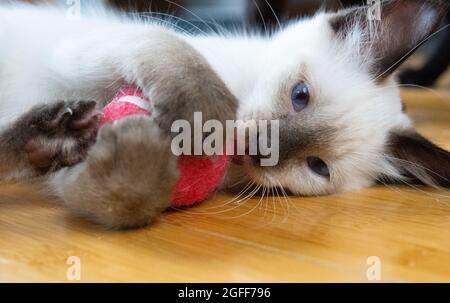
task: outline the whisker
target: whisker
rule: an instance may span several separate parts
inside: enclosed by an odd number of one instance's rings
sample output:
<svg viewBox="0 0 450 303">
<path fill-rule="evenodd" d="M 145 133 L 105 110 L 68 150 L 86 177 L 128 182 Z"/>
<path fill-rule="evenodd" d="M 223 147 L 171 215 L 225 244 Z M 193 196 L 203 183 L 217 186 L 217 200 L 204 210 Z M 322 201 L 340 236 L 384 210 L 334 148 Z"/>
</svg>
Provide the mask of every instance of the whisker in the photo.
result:
<svg viewBox="0 0 450 303">
<path fill-rule="evenodd" d="M 284 188 L 279 181 L 280 180 L 276 180 L 277 184 L 278 183 L 280 190 L 282 193 L 284 198 L 290 209 L 291 205 L 297 213 L 300 214 L 299 210 L 298 209 L 294 203 L 291 200 L 289 196 L 286 192 Z"/>
<path fill-rule="evenodd" d="M 264 211 L 263 220 L 265 220 L 267 214 L 269 201 L 269 193 L 270 187 L 269 189 L 268 185 L 266 185 L 267 190 L 266 193 L 267 194 L 265 202 L 265 206 Z"/>
<path fill-rule="evenodd" d="M 271 189 L 272 197 L 272 201 L 273 211 L 272 218 L 269 225 L 273 224 L 275 220 L 276 216 L 276 205 L 274 195 L 274 188 L 272 185 Z"/>
<path fill-rule="evenodd" d="M 192 15 L 192 16 L 196 18 L 202 23 L 210 30 L 214 33 L 215 31 L 209 24 L 205 22 L 205 20 L 198 15 L 196 14 L 192 11 L 188 9 L 182 5 L 179 4 L 169 0 L 164 0 L 164 1 L 173 5 L 184 10 L 188 13 Z"/>
<path fill-rule="evenodd" d="M 249 181 L 245 187 L 234 197 L 230 200 L 228 201 L 231 203 L 235 201 L 240 198 L 243 194 L 255 184 L 255 181 Z"/>
<path fill-rule="evenodd" d="M 173 22 L 171 22 L 170 19 L 174 19 L 178 21 L 182 21 L 182 22 L 187 24 L 191 26 L 199 32 L 205 35 L 207 35 L 209 34 L 198 26 L 188 20 L 181 17 L 160 12 L 147 12 L 145 13 L 138 13 L 136 14 L 143 15 L 147 15 L 147 14 L 160 16 L 167 17 L 168 17 L 169 20 L 166 20 L 162 18 L 161 17 L 161 21 L 166 21 L 170 23 L 168 24 L 173 24 Z M 183 28 L 185 33 L 187 30 Z M 178 26 L 179 29 L 183 29 L 182 28 Z M 151 16 L 149 17 L 156 18 L 152 16 Z M 190 33 L 191 35 L 194 33 Z"/>
<path fill-rule="evenodd" d="M 263 200 L 264 199 L 267 188 L 263 185 L 261 197 L 262 202 Z M 264 203 L 261 203 L 263 204 L 258 207 L 258 212 L 259 216 L 261 216 L 262 208 L 262 207 Z"/>
<path fill-rule="evenodd" d="M 398 178 L 399 181 L 412 188 L 419 191 L 428 196 L 438 201 L 436 197 L 436 196 L 441 197 L 448 198 L 450 197 L 446 195 L 436 194 L 438 193 L 432 194 L 428 193 L 420 189 L 420 188 L 409 183 L 403 179 L 402 178 Z M 348 154 L 367 156 L 365 155 L 370 154 L 370 152 L 367 152 L 366 154 L 358 152 L 352 152 Z M 360 169 L 357 165 L 352 163 L 356 163 L 359 161 L 357 161 L 350 162 L 353 167 L 358 170 L 360 170 Z M 378 156 L 382 157 L 386 156 L 388 157 L 390 156 L 379 154 L 381 153 L 372 153 Z M 375 180 L 380 181 L 379 179 L 381 178 L 377 177 L 376 176 Z M 411 161 L 404 160 L 403 161 L 409 162 Z M 395 159 L 395 157 L 389 157 Z M 403 160 L 401 159 L 397 159 L 398 160 Z M 415 164 L 413 163 L 411 162 L 411 164 Z M 359 158 L 356 159 L 360 160 Z"/>
<path fill-rule="evenodd" d="M 255 206 L 254 206 L 248 211 L 244 213 L 237 216 L 229 217 L 225 219 L 237 219 L 245 216 L 250 214 L 255 210 L 256 210 L 262 201 L 262 198 L 264 197 L 261 197 L 258 202 L 257 202 Z M 254 195 L 251 195 L 247 201 L 251 199 Z M 258 190 L 260 190 L 262 185 L 259 185 Z"/>
<path fill-rule="evenodd" d="M 285 223 L 286 223 L 288 216 L 288 211 L 287 206 L 285 209 L 285 205 L 279 194 L 277 187 L 274 187 L 276 193 L 277 199 L 280 203 L 281 206 L 283 210 L 283 220 L 280 222 Z"/>
<path fill-rule="evenodd" d="M 274 191 L 274 187 L 272 186 L 268 187 L 267 188 L 267 196 L 265 208 L 264 212 L 266 213 L 268 209 L 269 201 L 270 199 L 271 201 L 272 211 L 272 215 L 271 220 L 265 223 L 258 226 L 256 227 L 259 229 L 263 228 L 267 226 L 272 225 L 275 220 L 276 212 L 275 196 Z M 266 218 L 266 214 L 264 214 L 263 219 L 265 219 Z M 270 198 L 269 196 L 269 192 L 271 192 Z"/>
<path fill-rule="evenodd" d="M 243 203 L 238 203 L 233 207 L 228 209 L 212 212 L 203 211 L 199 211 L 195 210 L 196 211 L 190 211 L 182 208 L 172 207 L 170 208 L 172 209 L 180 211 L 184 213 L 186 213 L 198 215 L 211 215 L 224 213 L 239 208 L 242 204 Z M 247 191 L 251 189 L 251 188 L 254 183 L 254 181 L 249 185 L 248 183 L 247 188 L 247 189 L 239 195 L 239 197 L 243 195 L 243 194 L 247 194 L 242 198 L 238 200 L 242 201 L 247 199 L 253 192 L 246 193 Z M 236 200 L 236 196 L 233 200 L 229 201 L 217 206 L 213 206 L 208 208 L 205 209 L 207 210 L 212 209 L 216 209 L 224 206 L 229 205 L 234 201 Z"/>
<path fill-rule="evenodd" d="M 271 4 L 266 0 L 264 0 L 266 4 L 267 4 L 273 15 L 277 23 L 279 30 L 281 31 L 283 28 L 279 18 L 276 13 Z"/>
<path fill-rule="evenodd" d="M 252 0 L 252 1 L 256 8 L 258 12 L 263 23 L 264 32 L 267 33 L 267 26 L 265 21 L 264 16 L 258 5 L 255 0 Z"/>
</svg>

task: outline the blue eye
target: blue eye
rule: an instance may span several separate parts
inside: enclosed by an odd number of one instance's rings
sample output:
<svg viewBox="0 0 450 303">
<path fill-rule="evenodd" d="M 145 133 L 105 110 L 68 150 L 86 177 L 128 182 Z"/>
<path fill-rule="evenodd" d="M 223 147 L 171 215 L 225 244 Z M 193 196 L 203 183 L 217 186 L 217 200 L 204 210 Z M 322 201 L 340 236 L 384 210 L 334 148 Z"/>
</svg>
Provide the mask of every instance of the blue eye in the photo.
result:
<svg viewBox="0 0 450 303">
<path fill-rule="evenodd" d="M 310 96 L 308 86 L 303 82 L 302 82 L 297 85 L 293 89 L 291 97 L 294 110 L 297 112 L 304 110 L 307 106 L 309 102 Z"/>
<path fill-rule="evenodd" d="M 330 177 L 330 174 L 329 169 L 325 162 L 319 158 L 315 157 L 308 157 L 307 160 L 308 165 L 311 170 L 318 175 L 328 178 Z"/>
</svg>

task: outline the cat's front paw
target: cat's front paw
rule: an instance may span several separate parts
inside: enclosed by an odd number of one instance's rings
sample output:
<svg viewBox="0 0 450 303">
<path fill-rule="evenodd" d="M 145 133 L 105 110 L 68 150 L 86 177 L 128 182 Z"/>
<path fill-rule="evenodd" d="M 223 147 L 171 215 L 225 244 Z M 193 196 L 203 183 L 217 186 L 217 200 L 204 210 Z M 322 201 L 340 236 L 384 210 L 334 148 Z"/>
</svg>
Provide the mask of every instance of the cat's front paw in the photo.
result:
<svg viewBox="0 0 450 303">
<path fill-rule="evenodd" d="M 77 101 L 65 102 L 61 101 L 53 104 L 48 104 L 37 106 L 20 118 L 13 129 L 20 136 L 23 146 L 23 150 L 27 157 L 31 166 L 42 173 L 53 171 L 62 167 L 75 165 L 84 159 L 90 146 L 95 142 L 98 126 L 98 121 L 102 114 L 97 110 L 95 101 Z"/>
<path fill-rule="evenodd" d="M 176 158 L 171 152 L 169 136 L 163 134 L 150 118 L 142 116 L 131 116 L 112 124 L 107 124 L 100 129 L 96 143 L 89 152 L 86 161 L 73 168 L 78 176 L 70 179 L 74 181 L 64 189 L 64 199 L 69 207 L 94 221 L 110 228 L 130 228 L 144 226 L 154 221 L 162 211 L 169 207 L 173 188 L 178 178 L 178 172 Z"/>
<path fill-rule="evenodd" d="M 193 76 L 191 80 L 185 80 L 180 83 L 167 83 L 163 89 L 166 93 L 157 95 L 161 97 L 155 103 L 155 121 L 165 131 L 170 132 L 172 126 L 175 121 L 183 120 L 188 122 L 193 126 L 195 122 L 200 123 L 194 119 L 200 119 L 200 114 L 203 123 L 209 120 L 216 120 L 225 125 L 227 120 L 234 120 L 236 116 L 237 106 L 237 100 L 218 76 L 206 66 Z"/>
</svg>

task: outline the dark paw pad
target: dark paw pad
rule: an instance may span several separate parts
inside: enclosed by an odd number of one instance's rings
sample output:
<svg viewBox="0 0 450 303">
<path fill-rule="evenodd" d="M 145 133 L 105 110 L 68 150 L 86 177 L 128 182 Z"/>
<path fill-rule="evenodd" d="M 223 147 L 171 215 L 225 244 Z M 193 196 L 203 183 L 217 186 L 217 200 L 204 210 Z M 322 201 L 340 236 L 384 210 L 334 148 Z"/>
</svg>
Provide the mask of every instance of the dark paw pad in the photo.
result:
<svg viewBox="0 0 450 303">
<path fill-rule="evenodd" d="M 19 121 L 23 128 L 27 126 L 29 131 L 24 130 L 24 149 L 32 166 L 42 171 L 48 171 L 67 166 L 71 166 L 78 163 L 84 159 L 90 146 L 95 142 L 98 129 L 98 123 L 102 113 L 96 107 L 96 101 L 75 101 L 73 102 L 59 102 L 55 104 L 45 105 L 34 108 Z"/>
</svg>

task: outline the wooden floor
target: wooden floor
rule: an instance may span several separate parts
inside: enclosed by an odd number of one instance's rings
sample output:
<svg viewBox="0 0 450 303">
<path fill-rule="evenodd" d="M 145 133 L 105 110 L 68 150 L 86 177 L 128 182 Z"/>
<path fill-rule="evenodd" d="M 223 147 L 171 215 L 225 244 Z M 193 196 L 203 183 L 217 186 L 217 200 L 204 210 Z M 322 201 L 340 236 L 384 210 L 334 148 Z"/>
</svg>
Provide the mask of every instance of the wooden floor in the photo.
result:
<svg viewBox="0 0 450 303">
<path fill-rule="evenodd" d="M 77 271 L 70 271 L 74 265 L 67 264 L 68 258 L 74 255 L 80 262 L 81 281 L 322 281 L 358 281 L 367 282 L 368 258 L 372 256 L 379 257 L 382 281 L 450 281 L 450 191 L 398 186 L 373 188 L 357 192 L 330 197 L 308 198 L 290 198 L 288 202 L 275 198 L 262 204 L 257 198 L 241 205 L 224 204 L 233 197 L 229 195 L 217 195 L 208 202 L 194 209 L 167 212 L 156 225 L 141 230 L 125 231 L 107 231 L 74 217 L 58 204 L 28 187 L 2 186 L 0 190 L 0 281 L 66 281 Z M 450 93 L 425 91 L 404 91 L 408 107 L 422 133 L 433 138 L 436 143 L 450 150 Z"/>
</svg>

